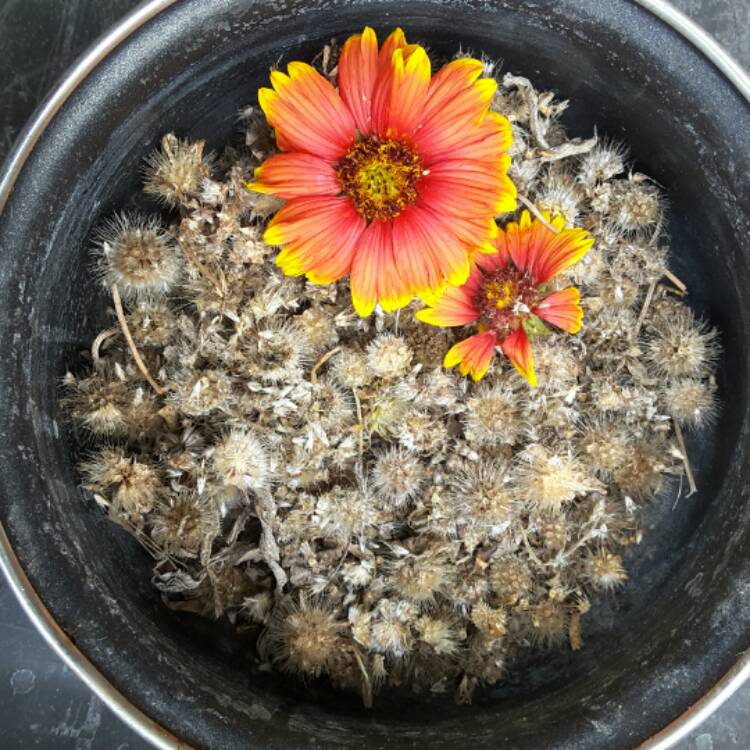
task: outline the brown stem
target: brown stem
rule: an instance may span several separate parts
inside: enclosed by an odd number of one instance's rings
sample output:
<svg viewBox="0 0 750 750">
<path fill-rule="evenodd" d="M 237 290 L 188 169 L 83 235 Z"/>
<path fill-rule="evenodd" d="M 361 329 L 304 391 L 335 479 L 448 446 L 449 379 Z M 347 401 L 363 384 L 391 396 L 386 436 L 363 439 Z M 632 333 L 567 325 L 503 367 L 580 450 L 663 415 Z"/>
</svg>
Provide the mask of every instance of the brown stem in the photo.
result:
<svg viewBox="0 0 750 750">
<path fill-rule="evenodd" d="M 541 212 L 529 198 L 523 194 L 519 193 L 517 196 L 519 201 L 546 227 L 555 234 L 559 234 L 561 232 L 547 221 Z"/>
<path fill-rule="evenodd" d="M 188 246 L 186 242 L 181 242 L 180 247 L 182 251 L 190 261 L 196 268 L 200 274 L 210 282 L 219 296 L 223 298 L 224 294 L 221 284 L 218 279 L 198 258 Z"/>
<path fill-rule="evenodd" d="M 125 316 L 119 291 L 116 284 L 112 284 L 111 291 L 118 321 L 133 356 L 136 365 L 147 381 L 158 395 L 163 395 L 167 390 L 161 386 L 153 379 L 139 353 L 128 326 Z"/>
<path fill-rule="evenodd" d="M 91 350 L 92 359 L 95 367 L 98 368 L 101 362 L 100 349 L 103 343 L 108 339 L 117 334 L 118 330 L 117 328 L 110 328 L 99 333 L 92 343 Z"/>
<path fill-rule="evenodd" d="M 635 326 L 631 333 L 630 338 L 631 342 L 637 338 L 645 319 L 649 308 L 651 304 L 656 287 L 658 281 L 652 281 L 649 287 L 640 313 Z"/>
<path fill-rule="evenodd" d="M 341 350 L 341 346 L 337 346 L 332 349 L 323 355 L 317 360 L 312 369 L 310 375 L 311 384 L 317 384 L 317 373 L 321 366 Z"/>
<path fill-rule="evenodd" d="M 678 422 L 673 416 L 673 422 L 679 449 L 681 454 L 687 477 L 690 490 L 686 497 L 690 497 L 697 492 L 697 487 L 690 462 L 689 461 L 682 431 Z"/>
<path fill-rule="evenodd" d="M 686 293 L 687 291 L 687 286 L 675 275 L 668 269 L 664 269 L 664 276 L 672 282 L 681 292 Z"/>
<path fill-rule="evenodd" d="M 362 457 L 364 449 L 364 428 L 362 410 L 360 398 L 356 388 L 352 389 L 355 402 L 358 425 L 358 450 L 360 461 Z"/>
</svg>

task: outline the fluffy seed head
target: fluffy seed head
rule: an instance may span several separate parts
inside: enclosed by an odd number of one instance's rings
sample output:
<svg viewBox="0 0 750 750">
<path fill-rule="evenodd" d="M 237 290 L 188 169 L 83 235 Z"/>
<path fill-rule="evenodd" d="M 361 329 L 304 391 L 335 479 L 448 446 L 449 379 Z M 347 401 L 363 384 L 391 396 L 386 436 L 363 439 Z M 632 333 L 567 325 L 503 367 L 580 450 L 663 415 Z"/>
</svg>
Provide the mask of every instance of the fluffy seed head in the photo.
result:
<svg viewBox="0 0 750 750">
<path fill-rule="evenodd" d="M 174 206 L 186 202 L 200 192 L 203 181 L 211 175 L 211 157 L 204 157 L 205 142 L 201 140 L 193 142 L 178 139 L 175 135 L 170 133 L 162 138 L 161 147 L 147 157 L 144 172 L 145 180 L 144 191 L 155 196 L 167 205 Z"/>
<path fill-rule="evenodd" d="M 583 430 L 579 442 L 579 446 L 585 460 L 597 475 L 603 478 L 608 478 L 615 472 L 619 471 L 630 461 L 630 443 L 626 431 L 613 420 L 603 419 L 589 423 Z"/>
<path fill-rule="evenodd" d="M 450 475 L 448 481 L 451 492 L 451 501 L 455 508 L 455 514 L 461 517 L 463 523 L 477 527 L 487 532 L 493 528 L 507 524 L 513 519 L 517 508 L 516 497 L 508 466 L 504 462 L 489 460 L 481 460 L 477 462 L 465 462 L 460 470 Z"/>
<path fill-rule="evenodd" d="M 98 271 L 105 288 L 117 283 L 121 296 L 128 301 L 162 296 L 169 292 L 178 282 L 181 274 L 181 261 L 171 237 L 160 226 L 157 217 L 146 219 L 119 213 L 103 224 L 97 234 L 96 249 L 98 260 Z"/>
<path fill-rule="evenodd" d="M 449 657 L 456 655 L 460 647 L 461 634 L 457 630 L 454 622 L 450 619 L 430 616 L 423 616 L 417 621 L 416 628 L 421 640 L 430 645 L 436 654 Z"/>
<path fill-rule="evenodd" d="M 563 452 L 554 453 L 540 445 L 536 444 L 528 447 L 522 454 L 519 469 L 519 495 L 538 506 L 540 510 L 556 513 L 560 512 L 563 505 L 579 496 L 601 488 L 598 482 L 588 476 L 583 465 L 569 453 Z"/>
<path fill-rule="evenodd" d="M 395 657 L 403 657 L 413 646 L 414 639 L 411 631 L 410 623 L 415 619 L 416 611 L 413 604 L 409 602 L 395 602 L 387 599 L 383 599 L 377 604 L 376 615 L 370 630 L 371 645 L 374 650 Z"/>
<path fill-rule="evenodd" d="M 282 670 L 316 677 L 328 670 L 333 659 L 342 646 L 342 632 L 347 624 L 336 621 L 336 616 L 328 607 L 316 602 L 307 603 L 304 599 L 298 604 L 288 600 L 277 607 L 272 616 L 265 635 L 265 644 L 272 659 Z"/>
<path fill-rule="evenodd" d="M 391 569 L 390 581 L 393 588 L 402 598 L 419 603 L 433 600 L 435 595 L 443 589 L 450 582 L 451 576 L 450 569 L 440 555 L 426 553 L 421 555 L 410 555 L 394 562 Z"/>
<path fill-rule="evenodd" d="M 513 605 L 530 594 L 533 586 L 533 578 L 528 563 L 524 559 L 513 557 L 506 557 L 494 561 L 490 568 L 489 579 L 492 590 L 506 604 Z"/>
<path fill-rule="evenodd" d="M 155 468 L 128 455 L 121 448 L 105 448 L 89 460 L 81 465 L 81 469 L 91 488 L 110 498 L 113 514 L 120 512 L 135 520 L 152 510 L 158 501 L 164 490 L 161 480 Z"/>
<path fill-rule="evenodd" d="M 480 386 L 472 397 L 467 400 L 467 409 L 464 415 L 465 432 L 467 440 L 475 445 L 490 446 L 512 444 L 516 441 L 523 426 L 520 396 L 512 386 L 504 383 L 494 385 L 484 384 Z"/>
<path fill-rule="evenodd" d="M 167 345 L 175 332 L 176 326 L 176 319 L 174 314 L 167 304 L 159 301 L 143 300 L 135 303 L 127 316 L 129 328 L 134 339 L 139 345 L 149 347 L 163 347 Z"/>
<path fill-rule="evenodd" d="M 696 320 L 689 308 L 682 306 L 664 308 L 663 313 L 655 316 L 652 325 L 652 336 L 647 343 L 647 355 L 658 374 L 670 378 L 699 377 L 705 374 L 712 366 L 717 356 L 717 334 L 704 323 Z"/>
<path fill-rule="evenodd" d="M 266 449 L 255 431 L 246 429 L 233 429 L 222 437 L 209 451 L 214 474 L 222 484 L 244 490 L 258 491 L 267 489 L 271 481 L 271 463 Z"/>
<path fill-rule="evenodd" d="M 392 447 L 379 454 L 372 468 L 371 477 L 373 488 L 380 497 L 398 507 L 404 506 L 420 492 L 425 480 L 425 470 L 419 458 L 399 447 Z"/>
<path fill-rule="evenodd" d="M 205 416 L 215 412 L 228 411 L 232 394 L 232 383 L 230 377 L 221 369 L 210 369 L 202 372 L 192 373 L 184 380 L 176 382 L 176 387 L 171 397 L 176 406 L 187 415 L 194 416 Z"/>
<path fill-rule="evenodd" d="M 343 391 L 327 379 L 321 379 L 311 388 L 311 400 L 308 413 L 308 419 L 312 422 L 317 421 L 325 431 L 341 431 L 352 425 L 355 419 L 355 408 L 353 400 L 348 393 Z"/>
<path fill-rule="evenodd" d="M 378 377 L 388 380 L 395 380 L 405 375 L 411 364 L 413 353 L 405 340 L 401 337 L 386 333 L 377 336 L 367 347 L 367 361 L 373 373 Z"/>
<path fill-rule="evenodd" d="M 201 507 L 198 497 L 192 493 L 186 492 L 158 505 L 149 519 L 151 526 L 151 538 L 168 554 L 185 558 L 195 558 L 198 554 L 203 536 L 203 517 L 205 512 Z"/>
<path fill-rule="evenodd" d="M 410 409 L 410 402 L 402 397 L 394 390 L 382 391 L 367 402 L 367 409 L 365 417 L 365 424 L 368 431 L 377 434 L 386 439 L 396 438 L 403 428 L 405 418 Z"/>
<path fill-rule="evenodd" d="M 532 641 L 542 646 L 551 647 L 563 641 L 567 634 L 567 613 L 563 605 L 547 597 L 537 604 L 531 606 L 527 613 L 529 625 L 529 634 Z"/>
<path fill-rule="evenodd" d="M 422 453 L 435 453 L 448 443 L 448 432 L 442 420 L 424 412 L 410 412 L 405 417 L 398 438 L 400 443 L 405 449 Z"/>
<path fill-rule="evenodd" d="M 620 144 L 606 142 L 598 145 L 582 158 L 579 170 L 578 178 L 586 187 L 592 187 L 598 183 L 607 181 L 625 171 L 626 149 Z"/>
<path fill-rule="evenodd" d="M 251 333 L 242 336 L 235 362 L 235 368 L 239 374 L 273 383 L 282 382 L 293 382 L 302 378 L 311 361 L 311 349 L 302 332 L 296 324 L 280 323 L 282 324 L 267 324 Z"/>
<path fill-rule="evenodd" d="M 372 498 L 365 493 L 355 490 L 336 486 L 318 497 L 313 518 L 314 525 L 327 537 L 347 544 L 351 538 L 359 539 L 365 536 L 369 527 L 376 523 L 377 519 L 374 510 Z"/>
<path fill-rule="evenodd" d="M 698 429 L 709 424 L 715 419 L 717 410 L 714 394 L 706 382 L 690 378 L 681 378 L 668 384 L 664 390 L 664 402 L 668 413 L 672 416 L 682 425 Z"/>
<path fill-rule="evenodd" d="M 367 385 L 373 380 L 373 374 L 368 364 L 367 358 L 361 353 L 349 348 L 343 348 L 332 360 L 330 366 L 330 372 L 333 379 L 342 386 L 346 388 L 359 388 Z"/>
<path fill-rule="evenodd" d="M 127 433 L 129 420 L 128 411 L 133 398 L 126 383 L 115 379 L 111 380 L 100 374 L 96 374 L 74 382 L 73 389 L 63 402 L 73 418 L 80 422 L 84 427 L 96 435 L 116 437 Z"/>
<path fill-rule="evenodd" d="M 304 311 L 295 321 L 304 339 L 309 345 L 312 350 L 317 352 L 335 345 L 338 340 L 338 334 L 332 317 L 322 308 L 318 306 L 313 306 Z"/>
<path fill-rule="evenodd" d="M 480 602 L 472 608 L 471 615 L 471 620 L 481 633 L 491 639 L 498 639 L 503 637 L 507 630 L 507 614 L 505 610 L 501 608 L 494 608 L 483 602 Z"/>
<path fill-rule="evenodd" d="M 650 441 L 642 441 L 631 445 L 629 462 L 612 472 L 614 480 L 623 493 L 638 499 L 645 499 L 654 497 L 661 488 L 663 480 L 662 472 L 666 468 L 664 464 L 665 446 L 656 438 Z"/>
<path fill-rule="evenodd" d="M 662 209 L 659 191 L 655 186 L 645 182 L 625 181 L 619 181 L 612 197 L 609 215 L 616 226 L 626 233 L 636 232 L 653 228 L 661 218 Z"/>
<path fill-rule="evenodd" d="M 598 589 L 603 590 L 613 590 L 621 586 L 628 577 L 622 565 L 622 560 L 620 556 L 606 551 L 599 551 L 590 556 L 587 562 L 587 574 L 593 586 Z"/>
</svg>

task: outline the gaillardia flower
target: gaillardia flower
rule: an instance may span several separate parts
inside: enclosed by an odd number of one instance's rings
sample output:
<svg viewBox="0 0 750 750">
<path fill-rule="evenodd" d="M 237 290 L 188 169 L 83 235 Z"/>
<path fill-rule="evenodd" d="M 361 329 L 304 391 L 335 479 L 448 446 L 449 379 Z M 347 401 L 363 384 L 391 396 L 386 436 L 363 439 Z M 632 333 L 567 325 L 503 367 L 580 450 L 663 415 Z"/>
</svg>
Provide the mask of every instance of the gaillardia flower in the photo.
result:
<svg viewBox="0 0 750 750">
<path fill-rule="evenodd" d="M 370 315 L 378 301 L 387 312 L 404 306 L 416 295 L 428 297 L 446 286 L 465 283 L 470 271 L 470 253 L 495 251 L 490 241 L 498 234 L 494 215 L 516 209 L 515 188 L 507 175 L 512 130 L 506 118 L 488 110 L 497 86 L 494 79 L 480 78 L 484 66 L 476 59 L 456 59 L 433 76 L 425 48 L 406 42 L 403 32 L 397 28 L 379 48 L 374 30 L 367 28 L 344 43 L 338 66 L 338 90 L 310 66 L 300 62 L 290 62 L 287 73 L 271 72 L 271 88 L 259 89 L 259 103 L 275 133 L 280 153 L 270 157 L 256 170 L 251 189 L 287 200 L 268 226 L 264 238 L 268 244 L 283 246 L 276 263 L 289 275 L 305 275 L 313 283 L 328 284 L 349 274 L 354 307 L 361 316 Z"/>
<path fill-rule="evenodd" d="M 442 327 L 476 324 L 479 332 L 453 346 L 445 356 L 444 367 L 458 365 L 462 375 L 470 374 L 476 382 L 485 375 L 498 345 L 518 370 L 533 387 L 537 385 L 529 336 L 547 331 L 543 321 L 571 333 L 580 331 L 583 316 L 578 288 L 568 288 L 546 294 L 543 286 L 555 276 L 578 261 L 588 252 L 594 240 L 585 230 L 578 228 L 564 229 L 565 222 L 562 217 L 545 217 L 557 234 L 524 210 L 518 223 L 509 223 L 495 241 L 496 251 L 492 254 L 475 255 L 475 266 L 463 286 L 446 288 L 431 307 L 419 311 L 416 316 L 423 322 Z"/>
</svg>

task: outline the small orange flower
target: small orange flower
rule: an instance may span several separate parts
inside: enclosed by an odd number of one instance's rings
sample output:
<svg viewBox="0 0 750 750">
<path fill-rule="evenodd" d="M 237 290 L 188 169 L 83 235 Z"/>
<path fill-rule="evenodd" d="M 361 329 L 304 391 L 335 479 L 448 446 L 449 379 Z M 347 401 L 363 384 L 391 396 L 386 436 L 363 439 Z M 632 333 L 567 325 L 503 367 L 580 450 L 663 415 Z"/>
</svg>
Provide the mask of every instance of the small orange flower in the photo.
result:
<svg viewBox="0 0 750 750">
<path fill-rule="evenodd" d="M 537 385 L 529 334 L 546 330 L 542 321 L 573 334 L 580 330 L 583 316 L 578 288 L 568 288 L 545 295 L 542 286 L 559 273 L 577 262 L 588 252 L 594 240 L 585 230 L 576 228 L 564 229 L 565 223 L 563 217 L 545 218 L 559 233 L 554 232 L 524 210 L 518 223 L 509 223 L 496 240 L 494 254 L 476 255 L 474 266 L 466 283 L 459 287 L 447 287 L 431 307 L 418 311 L 417 316 L 422 322 L 445 327 L 476 324 L 480 332 L 453 346 L 445 356 L 444 367 L 458 365 L 462 375 L 470 374 L 476 382 L 485 375 L 498 344 L 502 351 L 533 387 Z"/>
<path fill-rule="evenodd" d="M 272 156 L 256 170 L 251 189 L 288 200 L 267 227 L 265 242 L 283 247 L 275 261 L 288 275 L 305 275 L 314 283 L 327 284 L 349 274 L 353 303 L 360 316 L 370 315 L 378 301 L 387 312 L 405 306 L 415 295 L 427 296 L 468 279 L 471 252 L 493 252 L 491 241 L 497 234 L 494 215 L 516 209 L 516 189 L 506 174 L 510 163 L 511 128 L 506 118 L 488 110 L 497 86 L 493 79 L 481 78 L 482 62 L 472 59 L 458 59 L 446 65 L 433 77 L 427 52 L 421 46 L 407 43 L 402 30 L 396 29 L 379 48 L 374 30 L 367 28 L 344 43 L 339 63 L 338 90 L 310 66 L 300 62 L 290 62 L 287 74 L 274 70 L 270 87 L 259 90 L 259 102 L 275 133 L 280 153 Z"/>
</svg>

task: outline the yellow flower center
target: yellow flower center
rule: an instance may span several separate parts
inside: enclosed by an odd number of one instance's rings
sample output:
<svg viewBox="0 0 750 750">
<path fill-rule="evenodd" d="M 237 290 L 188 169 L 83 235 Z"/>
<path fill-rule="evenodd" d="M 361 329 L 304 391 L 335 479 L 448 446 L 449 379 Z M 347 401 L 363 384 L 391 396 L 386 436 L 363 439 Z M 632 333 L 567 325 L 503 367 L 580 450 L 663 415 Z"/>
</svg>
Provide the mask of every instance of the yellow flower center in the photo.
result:
<svg viewBox="0 0 750 750">
<path fill-rule="evenodd" d="M 494 330 L 502 336 L 506 336 L 519 325 L 524 318 L 528 316 L 538 301 L 538 289 L 530 273 L 519 271 L 512 264 L 486 275 L 475 296 L 474 303 L 480 312 L 479 323 L 485 330 L 490 329 Z"/>
<path fill-rule="evenodd" d="M 343 193 L 351 198 L 357 212 L 369 221 L 377 220 L 384 221 L 394 218 L 417 199 L 417 183 L 423 172 L 420 157 L 412 148 L 400 141 L 370 136 L 356 142 L 347 152 L 336 168 Z"/>
</svg>

